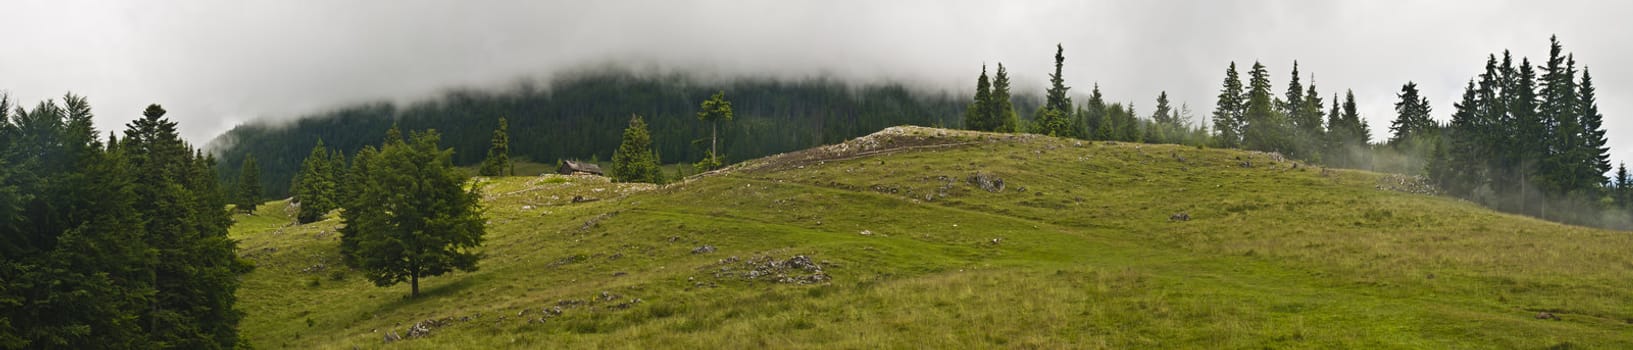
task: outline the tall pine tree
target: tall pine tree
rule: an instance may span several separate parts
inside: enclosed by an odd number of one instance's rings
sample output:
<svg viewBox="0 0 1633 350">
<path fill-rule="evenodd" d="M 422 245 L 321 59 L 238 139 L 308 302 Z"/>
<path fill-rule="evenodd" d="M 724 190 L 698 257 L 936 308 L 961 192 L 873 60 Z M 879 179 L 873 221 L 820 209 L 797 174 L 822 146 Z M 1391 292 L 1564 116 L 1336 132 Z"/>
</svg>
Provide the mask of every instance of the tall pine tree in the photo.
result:
<svg viewBox="0 0 1633 350">
<path fill-rule="evenodd" d="M 659 183 L 663 181 L 661 169 L 651 147 L 651 138 L 645 122 L 640 116 L 636 115 L 631 117 L 629 125 L 623 132 L 623 137 L 620 145 L 613 154 L 610 174 L 614 181 L 625 182 Z"/>
<path fill-rule="evenodd" d="M 493 133 L 487 155 L 479 170 L 481 176 L 514 176 L 514 168 L 509 156 L 508 122 L 505 118 L 500 118 L 498 122 L 498 126 Z"/>
<path fill-rule="evenodd" d="M 1241 128 L 1244 118 L 1245 104 L 1243 87 L 1234 62 L 1231 62 L 1226 71 L 1226 75 L 1220 93 L 1217 98 L 1216 108 L 1212 114 L 1217 143 L 1222 147 L 1239 147 L 1241 143 Z"/>
<path fill-rule="evenodd" d="M 330 168 L 334 165 L 321 139 L 319 140 L 303 163 L 302 169 L 297 180 L 295 198 L 299 205 L 299 209 L 297 213 L 297 221 L 304 224 L 321 220 L 323 216 L 337 207 L 334 202 L 336 195 L 336 184 L 333 178 L 334 171 Z"/>
<path fill-rule="evenodd" d="M 259 205 L 262 203 L 262 186 L 259 179 L 259 169 L 257 164 L 253 155 L 247 155 L 242 162 L 238 180 L 236 181 L 237 187 L 235 191 L 238 209 L 248 213 L 254 213 Z"/>
<path fill-rule="evenodd" d="M 1050 74 L 1050 87 L 1047 91 L 1045 103 L 1035 114 L 1036 131 L 1040 134 L 1064 137 L 1075 137 L 1075 129 L 1071 120 L 1072 105 L 1068 93 L 1070 87 L 1065 86 L 1063 78 L 1063 66 L 1064 62 L 1063 47 L 1057 43 L 1057 52 L 1055 56 L 1055 68 L 1054 73 Z"/>
<path fill-rule="evenodd" d="M 994 130 L 1000 132 L 1017 132 L 1019 127 L 1019 118 L 1011 100 L 1010 80 L 1005 67 L 1000 61 L 993 82 L 991 99 L 987 104 L 990 113 L 982 118 L 992 125 L 995 125 Z"/>
<path fill-rule="evenodd" d="M 991 109 L 990 105 L 992 98 L 992 87 L 987 72 L 986 66 L 983 64 L 981 73 L 978 78 L 976 91 L 972 101 L 966 108 L 963 120 L 964 126 L 967 130 L 986 131 L 991 131 L 996 130 L 995 123 L 989 119 L 987 111 Z"/>
</svg>

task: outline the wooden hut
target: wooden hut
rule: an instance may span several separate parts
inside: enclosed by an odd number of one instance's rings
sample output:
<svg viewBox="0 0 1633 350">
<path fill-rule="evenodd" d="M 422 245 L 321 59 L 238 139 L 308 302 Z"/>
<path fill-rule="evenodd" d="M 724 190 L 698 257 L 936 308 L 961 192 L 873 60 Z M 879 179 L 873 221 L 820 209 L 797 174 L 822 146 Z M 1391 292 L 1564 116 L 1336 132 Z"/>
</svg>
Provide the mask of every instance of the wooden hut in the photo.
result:
<svg viewBox="0 0 1633 350">
<path fill-rule="evenodd" d="M 598 165 L 592 163 L 570 160 L 564 160 L 558 170 L 558 174 L 567 175 L 589 175 L 604 176 L 604 173 Z"/>
</svg>

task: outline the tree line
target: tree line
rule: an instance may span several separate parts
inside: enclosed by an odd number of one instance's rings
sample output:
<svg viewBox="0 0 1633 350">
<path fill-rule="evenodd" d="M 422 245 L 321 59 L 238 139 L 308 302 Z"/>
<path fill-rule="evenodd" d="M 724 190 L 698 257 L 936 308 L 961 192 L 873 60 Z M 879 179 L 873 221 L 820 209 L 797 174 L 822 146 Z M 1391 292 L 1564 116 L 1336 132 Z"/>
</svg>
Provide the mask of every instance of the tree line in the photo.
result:
<svg viewBox="0 0 1633 350">
<path fill-rule="evenodd" d="M 378 142 L 378 131 L 397 125 L 406 130 L 438 129 L 444 145 L 457 150 L 452 159 L 455 165 L 477 165 L 483 162 L 501 117 L 508 121 L 508 151 L 512 161 L 554 162 L 563 159 L 611 159 L 632 113 L 641 115 L 649 130 L 654 156 L 661 164 L 694 163 L 706 159 L 713 142 L 723 163 L 836 143 L 896 125 L 957 126 L 965 106 L 961 98 L 948 93 L 921 93 L 900 84 L 887 83 L 855 85 L 829 79 L 790 80 L 746 79 L 716 82 L 697 79 L 682 74 L 644 75 L 621 71 L 598 71 L 560 77 L 545 87 L 525 85 L 503 90 L 449 92 L 433 100 L 403 105 L 384 103 L 355 105 L 300 118 L 282 124 L 254 123 L 240 125 L 211 142 L 213 152 L 226 164 L 240 164 L 252 154 L 259 167 L 264 196 L 281 198 L 293 194 L 290 184 L 319 138 L 330 151 L 353 155 L 364 146 Z M 733 119 L 718 125 L 697 119 L 701 102 L 722 91 L 729 91 Z M 1036 105 L 1035 99 L 1016 96 L 1017 110 Z M 220 169 L 223 179 L 238 178 L 237 166 Z"/>
<path fill-rule="evenodd" d="M 994 77 L 989 78 L 985 66 L 977 79 L 976 91 L 966 107 L 959 124 L 965 129 L 1000 132 L 1028 132 L 1046 135 L 1094 140 L 1183 144 L 1198 145 L 1208 142 L 1211 138 L 1204 126 L 1192 122 L 1189 108 L 1183 105 L 1174 107 L 1164 91 L 1157 96 L 1154 110 L 1148 118 L 1141 118 L 1132 103 L 1107 102 L 1096 83 L 1084 104 L 1074 104 L 1068 92 L 1072 88 L 1065 84 L 1063 74 L 1065 58 L 1063 46 L 1057 45 L 1054 68 L 1043 100 L 1034 111 L 1026 115 L 1018 114 L 1015 104 L 1029 99 L 1011 96 L 1007 68 L 1000 62 Z"/>
<path fill-rule="evenodd" d="M 1131 104 L 1106 104 L 1097 84 L 1085 103 L 1073 105 L 1061 76 L 1064 60 L 1063 47 L 1058 45 L 1045 101 L 1030 119 L 1018 118 L 1009 104 L 1007 71 L 1001 63 L 994 80 L 983 66 L 973 98 L 962 115 L 961 126 L 972 130 L 1031 133 L 1096 140 L 1203 145 L 1271 152 L 1317 164 L 1422 175 L 1449 194 L 1475 201 L 1496 209 L 1569 223 L 1633 229 L 1633 184 L 1622 165 L 1612 178 L 1605 130 L 1590 72 L 1585 66 L 1578 71 L 1574 55 L 1565 52 L 1555 36 L 1547 62 L 1536 67 L 1523 57 L 1517 65 L 1510 53 L 1487 55 L 1484 73 L 1469 82 L 1447 123 L 1436 121 L 1430 103 L 1414 81 L 1405 83 L 1398 94 L 1389 139 L 1374 143 L 1367 121 L 1359 115 L 1353 90 L 1325 99 L 1312 80 L 1305 86 L 1296 60 L 1293 64 L 1286 89 L 1280 95 L 1274 92 L 1269 71 L 1261 62 L 1253 62 L 1244 85 L 1235 62 L 1229 63 L 1209 123 L 1192 123 L 1185 107 L 1175 110 L 1164 92 L 1157 95 L 1155 111 L 1147 118 L 1138 117 Z"/>
<path fill-rule="evenodd" d="M 150 104 L 138 119 L 127 124 L 121 139 L 111 132 L 104 141 L 92 124 L 93 113 L 85 97 L 70 94 L 26 108 L 14 106 L 8 95 L 0 94 L 0 238 L 0 320 L 0 348 L 180 348 L 203 349 L 244 346 L 236 330 L 243 313 L 234 307 L 238 276 L 252 267 L 236 257 L 236 243 L 226 236 L 231 220 L 224 189 L 217 180 L 215 159 L 181 140 L 162 106 Z"/>
</svg>

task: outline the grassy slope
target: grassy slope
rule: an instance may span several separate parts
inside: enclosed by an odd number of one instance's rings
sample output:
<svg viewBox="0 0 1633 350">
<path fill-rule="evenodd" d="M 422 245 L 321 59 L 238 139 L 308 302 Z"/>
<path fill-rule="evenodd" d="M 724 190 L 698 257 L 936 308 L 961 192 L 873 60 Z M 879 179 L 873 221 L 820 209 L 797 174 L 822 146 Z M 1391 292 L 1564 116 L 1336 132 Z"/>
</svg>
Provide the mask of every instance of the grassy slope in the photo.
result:
<svg viewBox="0 0 1633 350">
<path fill-rule="evenodd" d="M 451 317 L 457 320 L 426 337 L 391 343 L 392 348 L 487 347 L 809 347 L 813 348 L 1094 347 L 1534 348 L 1561 345 L 1633 348 L 1633 248 L 1633 234 L 1565 226 L 1501 213 L 1447 198 L 1377 190 L 1377 174 L 1298 166 L 1251 152 L 963 133 L 921 129 L 892 129 L 907 134 L 854 141 L 838 156 L 899 146 L 957 144 L 819 161 L 822 150 L 750 162 L 736 170 L 620 197 L 616 185 L 592 181 L 518 177 L 487 181 L 489 233 L 481 270 L 426 279 L 422 298 L 406 300 L 407 286 L 379 288 L 338 266 L 336 220 L 286 228 L 283 203 L 269 204 L 255 216 L 241 216 L 232 233 L 259 269 L 244 278 L 239 306 L 249 313 L 242 331 L 257 347 L 340 348 L 381 346 L 384 333 L 426 319 Z M 714 276 L 721 258 L 808 255 L 824 264 L 832 283 L 796 286 Z M 981 190 L 964 180 L 976 171 L 1000 175 L 1009 186 L 997 194 Z M 526 322 L 564 299 L 587 302 L 543 323 Z M 1563 321 L 1535 319 L 1541 309 L 1560 315 Z M 1186 211 L 1193 220 L 1172 223 L 1167 216 Z M 608 199 L 570 204 L 573 194 Z M 720 247 L 714 254 L 691 254 L 704 244 Z M 597 299 L 603 290 L 619 296 L 610 302 Z M 321 262 L 324 272 L 301 272 Z M 634 297 L 644 302 L 616 308 Z"/>
</svg>

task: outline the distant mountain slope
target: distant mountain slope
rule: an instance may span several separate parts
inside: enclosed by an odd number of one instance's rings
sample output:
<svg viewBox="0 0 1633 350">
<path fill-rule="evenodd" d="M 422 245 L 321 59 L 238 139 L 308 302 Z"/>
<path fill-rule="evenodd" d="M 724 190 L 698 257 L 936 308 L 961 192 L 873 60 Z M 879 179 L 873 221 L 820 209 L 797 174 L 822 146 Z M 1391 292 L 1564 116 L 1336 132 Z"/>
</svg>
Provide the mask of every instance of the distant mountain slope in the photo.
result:
<svg viewBox="0 0 1633 350">
<path fill-rule="evenodd" d="M 1463 201 L 1415 193 L 1410 181 L 1391 175 L 1313 167 L 1264 153 L 906 127 L 893 128 L 848 142 L 758 159 L 663 187 L 612 184 L 592 178 L 510 177 L 484 181 L 489 233 L 480 270 L 426 279 L 420 299 L 406 300 L 407 286 L 380 288 L 339 265 L 335 219 L 291 227 L 281 203 L 245 217 L 232 229 L 245 257 L 258 265 L 240 288 L 240 306 L 249 313 L 241 331 L 259 348 L 375 348 L 390 334 L 405 336 L 389 348 L 1633 348 L 1633 234 L 1567 226 L 1488 210 Z M 574 195 L 600 200 L 574 203 Z"/>
<path fill-rule="evenodd" d="M 609 159 L 631 114 L 641 114 L 649 123 L 657 152 L 665 163 L 691 162 L 701 158 L 701 148 L 692 143 L 708 136 L 708 126 L 694 118 L 700 102 L 716 91 L 724 91 L 734 107 L 736 119 L 722 125 L 723 151 L 731 162 L 842 141 L 897 124 L 957 127 L 967 99 L 951 95 L 921 93 L 898 84 L 858 85 L 823 79 L 795 81 L 744 79 L 721 83 L 710 83 L 681 74 L 643 75 L 613 70 L 569 76 L 552 81 L 547 89 L 522 87 L 497 92 L 469 91 L 450 92 L 436 99 L 403 106 L 382 103 L 354 105 L 276 125 L 253 123 L 238 126 L 210 142 L 223 167 L 219 170 L 224 179 L 235 177 L 244 154 L 255 154 L 261 168 L 263 186 L 273 195 L 285 194 L 291 177 L 319 138 L 329 147 L 344 150 L 349 156 L 364 145 L 377 144 L 394 121 L 406 130 L 436 129 L 443 134 L 443 145 L 455 148 L 455 163 L 463 165 L 481 162 L 499 117 L 509 118 L 512 155 L 548 164 L 558 159 Z M 1025 107 L 1029 98 L 1016 98 Z"/>
</svg>

